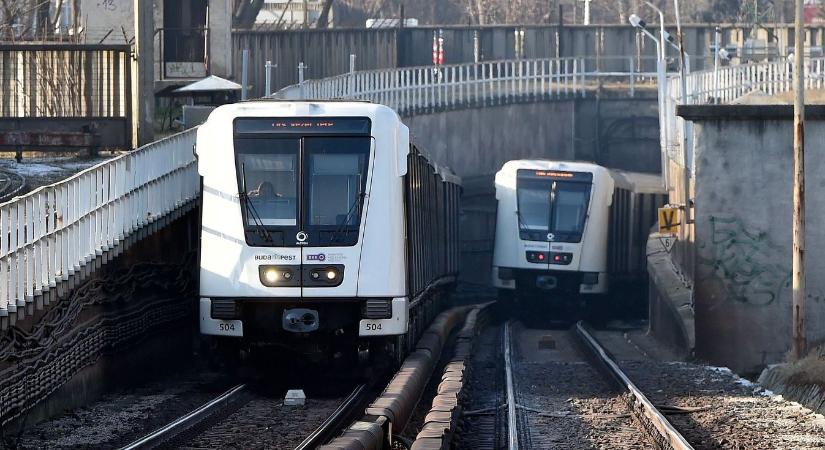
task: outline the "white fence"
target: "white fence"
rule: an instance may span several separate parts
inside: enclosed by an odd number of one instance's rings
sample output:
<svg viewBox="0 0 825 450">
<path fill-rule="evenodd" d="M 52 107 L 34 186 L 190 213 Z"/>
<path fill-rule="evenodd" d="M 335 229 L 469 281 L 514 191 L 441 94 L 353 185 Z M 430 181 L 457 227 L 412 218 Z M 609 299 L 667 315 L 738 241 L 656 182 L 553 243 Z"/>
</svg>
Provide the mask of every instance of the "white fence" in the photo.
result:
<svg viewBox="0 0 825 450">
<path fill-rule="evenodd" d="M 681 82 L 678 75 L 671 75 L 668 80 L 664 97 L 665 125 L 663 129 L 667 134 L 665 154 L 679 165 L 684 165 L 684 150 L 688 151 L 688 167 L 691 171 L 694 166 L 690 137 L 692 132 L 689 124 L 676 116 L 676 104 L 728 104 L 750 93 L 759 92 L 769 95 L 792 91 L 793 87 L 793 63 L 783 60 L 727 66 L 720 69 L 695 72 L 686 76 L 686 96 L 681 95 Z M 825 89 L 825 57 L 805 60 L 805 80 L 807 89 Z"/>
<path fill-rule="evenodd" d="M 90 168 L 53 185 L 41 187 L 21 197 L 0 205 L 0 318 L 17 312 L 19 318 L 36 297 L 61 283 L 132 234 L 199 196 L 197 168 L 193 152 L 196 130 L 192 129 L 153 143 Z"/>
<path fill-rule="evenodd" d="M 607 72 L 598 70 L 593 61 L 583 58 L 533 59 L 511 60 L 449 65 L 402 68 L 352 72 L 318 80 L 310 80 L 283 89 L 274 96 L 285 99 L 346 99 L 365 100 L 389 106 L 404 115 L 426 110 L 454 108 L 459 105 L 487 104 L 493 101 L 505 102 L 521 98 L 554 98 L 585 95 L 589 87 L 595 87 L 597 83 L 616 81 L 629 88 L 632 96 L 638 83 L 655 83 L 655 73 L 639 72 L 638 68 L 644 60 L 634 57 L 618 58 L 603 58 L 604 62 L 624 69 Z"/>
</svg>

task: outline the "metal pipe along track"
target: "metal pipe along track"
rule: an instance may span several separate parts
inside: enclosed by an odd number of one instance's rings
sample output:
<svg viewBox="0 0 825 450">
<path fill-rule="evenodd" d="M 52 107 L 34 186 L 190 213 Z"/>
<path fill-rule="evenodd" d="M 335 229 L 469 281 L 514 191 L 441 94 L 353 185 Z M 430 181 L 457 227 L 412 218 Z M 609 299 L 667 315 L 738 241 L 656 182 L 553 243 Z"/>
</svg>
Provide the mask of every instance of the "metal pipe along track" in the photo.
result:
<svg viewBox="0 0 825 450">
<path fill-rule="evenodd" d="M 687 441 L 657 409 L 624 373 L 618 365 L 600 344 L 587 330 L 582 322 L 578 322 L 576 326 L 576 333 L 588 349 L 610 374 L 618 387 L 630 394 L 632 398 L 631 411 L 655 442 L 659 448 L 679 450 L 693 450 L 693 448 Z"/>
</svg>

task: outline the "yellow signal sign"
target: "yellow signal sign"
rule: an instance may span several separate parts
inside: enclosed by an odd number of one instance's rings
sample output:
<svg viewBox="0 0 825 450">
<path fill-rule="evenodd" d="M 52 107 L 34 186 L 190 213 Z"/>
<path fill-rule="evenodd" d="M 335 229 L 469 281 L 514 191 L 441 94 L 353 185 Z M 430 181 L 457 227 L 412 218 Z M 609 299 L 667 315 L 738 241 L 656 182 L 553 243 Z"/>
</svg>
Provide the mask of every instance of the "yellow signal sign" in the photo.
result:
<svg viewBox="0 0 825 450">
<path fill-rule="evenodd" d="M 658 215 L 659 233 L 677 233 L 681 222 L 680 215 L 680 208 L 674 207 L 664 207 L 658 209 Z"/>
</svg>

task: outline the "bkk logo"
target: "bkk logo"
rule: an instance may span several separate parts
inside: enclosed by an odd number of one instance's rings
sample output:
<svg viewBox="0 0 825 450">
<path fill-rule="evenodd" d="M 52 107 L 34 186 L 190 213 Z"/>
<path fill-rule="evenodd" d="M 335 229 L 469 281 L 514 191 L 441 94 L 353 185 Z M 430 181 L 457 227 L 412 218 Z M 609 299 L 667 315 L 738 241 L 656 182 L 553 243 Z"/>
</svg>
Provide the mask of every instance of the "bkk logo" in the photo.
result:
<svg viewBox="0 0 825 450">
<path fill-rule="evenodd" d="M 326 260 L 326 256 L 323 252 L 318 254 L 307 254 L 307 261 L 317 261 L 322 262 Z"/>
</svg>

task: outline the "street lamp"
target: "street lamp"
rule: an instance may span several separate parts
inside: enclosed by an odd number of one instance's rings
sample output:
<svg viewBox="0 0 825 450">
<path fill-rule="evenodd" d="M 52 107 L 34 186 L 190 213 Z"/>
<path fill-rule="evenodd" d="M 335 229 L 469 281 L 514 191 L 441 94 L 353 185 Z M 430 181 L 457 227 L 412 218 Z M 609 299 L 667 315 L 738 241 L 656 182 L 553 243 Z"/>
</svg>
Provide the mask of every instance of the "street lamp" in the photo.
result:
<svg viewBox="0 0 825 450">
<path fill-rule="evenodd" d="M 663 31 L 664 40 L 671 46 L 678 51 L 680 48 L 677 43 L 675 38 L 667 31 Z M 684 52 L 685 62 L 684 67 L 686 75 L 691 73 L 690 55 L 686 52 Z"/>
<path fill-rule="evenodd" d="M 660 129 L 661 162 L 662 180 L 665 189 L 669 189 L 669 167 L 667 153 L 669 138 L 666 109 L 666 94 L 667 90 L 666 75 L 666 54 L 663 43 L 652 34 L 646 27 L 647 23 L 636 14 L 632 14 L 629 18 L 630 24 L 641 31 L 656 43 L 658 57 L 657 64 L 657 77 L 658 105 Z"/>
<path fill-rule="evenodd" d="M 648 6 L 658 13 L 660 21 L 659 26 L 660 24 L 660 36 L 665 36 L 666 32 L 665 30 L 665 26 L 664 13 L 657 7 L 653 4 L 645 0 L 645 2 Z M 660 56 L 662 60 L 666 60 L 666 48 L 663 44 L 660 49 Z"/>
</svg>

